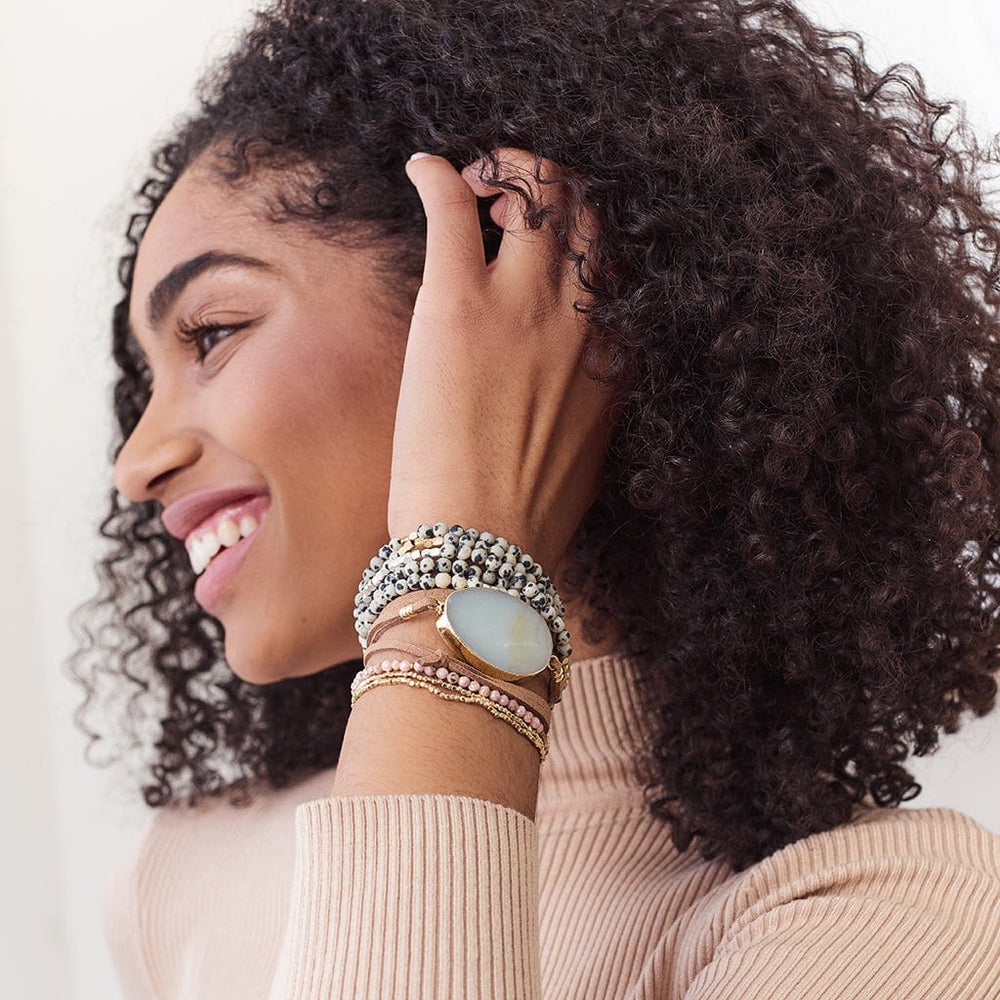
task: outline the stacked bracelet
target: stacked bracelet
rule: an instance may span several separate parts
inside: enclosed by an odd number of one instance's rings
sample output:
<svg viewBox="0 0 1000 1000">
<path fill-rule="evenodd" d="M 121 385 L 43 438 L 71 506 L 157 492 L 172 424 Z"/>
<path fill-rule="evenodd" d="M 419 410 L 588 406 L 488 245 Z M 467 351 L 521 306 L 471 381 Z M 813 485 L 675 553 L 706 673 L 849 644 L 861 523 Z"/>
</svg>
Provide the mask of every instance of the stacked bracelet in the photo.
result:
<svg viewBox="0 0 1000 1000">
<path fill-rule="evenodd" d="M 441 698 L 479 704 L 527 738 L 545 761 L 552 708 L 560 699 L 569 678 L 571 647 L 561 599 L 542 567 L 516 545 L 485 531 L 437 522 L 421 525 L 407 536 L 394 538 L 380 548 L 364 572 L 355 601 L 355 625 L 364 655 L 364 668 L 352 681 L 352 708 L 357 698 L 374 687 L 402 683 L 425 688 Z M 432 613 L 445 650 L 382 637 L 392 626 L 422 613 Z M 392 602 L 414 591 L 457 590 L 480 587 L 480 594 L 427 594 L 402 604 L 393 616 L 381 614 Z M 547 699 L 524 686 L 525 679 L 547 675 Z"/>
</svg>

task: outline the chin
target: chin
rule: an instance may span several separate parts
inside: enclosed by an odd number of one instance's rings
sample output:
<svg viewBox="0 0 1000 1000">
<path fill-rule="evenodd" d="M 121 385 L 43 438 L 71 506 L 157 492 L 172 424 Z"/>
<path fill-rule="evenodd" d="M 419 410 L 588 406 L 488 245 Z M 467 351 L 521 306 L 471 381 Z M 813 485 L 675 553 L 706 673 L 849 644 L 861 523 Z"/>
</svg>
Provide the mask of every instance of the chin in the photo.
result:
<svg viewBox="0 0 1000 1000">
<path fill-rule="evenodd" d="M 356 668 L 360 671 L 362 652 L 359 643 L 355 642 L 352 649 L 306 650 L 301 648 L 281 647 L 275 643 L 268 643 L 259 636 L 239 636 L 235 630 L 225 630 L 225 655 L 227 664 L 235 675 L 245 682 L 259 686 L 265 686 L 298 677 L 310 676 L 342 664 L 347 670 L 351 661 L 356 661 Z"/>
</svg>

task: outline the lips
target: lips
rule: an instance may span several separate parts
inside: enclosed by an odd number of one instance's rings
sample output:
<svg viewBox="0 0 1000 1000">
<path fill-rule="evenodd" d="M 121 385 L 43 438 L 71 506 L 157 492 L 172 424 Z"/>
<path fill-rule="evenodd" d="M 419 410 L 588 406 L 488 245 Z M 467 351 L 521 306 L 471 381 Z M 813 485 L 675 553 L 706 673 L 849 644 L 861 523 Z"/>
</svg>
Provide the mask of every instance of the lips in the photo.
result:
<svg viewBox="0 0 1000 1000">
<path fill-rule="evenodd" d="M 271 498 L 268 492 L 259 488 L 234 487 L 193 492 L 168 505 L 161 514 L 161 520 L 169 534 L 184 541 L 193 569 L 198 577 L 194 591 L 195 600 L 210 612 L 218 608 L 230 588 L 230 581 L 246 557 L 270 508 Z"/>
<path fill-rule="evenodd" d="M 184 540 L 205 521 L 225 508 L 233 506 L 241 502 L 267 496 L 266 491 L 244 487 L 233 487 L 220 489 L 199 491 L 187 495 L 166 507 L 161 514 L 161 521 L 168 532 L 176 538 Z"/>
</svg>

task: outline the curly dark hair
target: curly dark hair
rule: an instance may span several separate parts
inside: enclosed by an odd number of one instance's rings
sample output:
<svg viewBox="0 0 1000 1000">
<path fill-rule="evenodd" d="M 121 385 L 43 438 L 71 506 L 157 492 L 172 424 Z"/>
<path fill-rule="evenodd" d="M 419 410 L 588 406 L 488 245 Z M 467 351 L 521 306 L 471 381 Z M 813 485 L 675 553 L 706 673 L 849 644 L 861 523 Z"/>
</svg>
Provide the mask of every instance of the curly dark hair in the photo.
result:
<svg viewBox="0 0 1000 1000">
<path fill-rule="evenodd" d="M 571 543 L 568 603 L 584 602 L 591 642 L 610 621 L 621 627 L 655 736 L 638 767 L 652 815 L 665 822 L 677 848 L 726 859 L 737 871 L 798 839 L 848 821 L 857 805 L 897 806 L 921 791 L 902 762 L 937 750 L 939 731 L 955 733 L 965 710 L 983 716 L 995 706 L 1000 655 L 1000 342 L 997 317 L 1000 219 L 984 200 L 985 165 L 999 158 L 972 135 L 963 104 L 931 101 L 920 73 L 906 62 L 875 73 L 855 32 L 822 30 L 790 2 L 723 0 L 282 0 L 262 11 L 199 83 L 197 108 L 175 124 L 153 156 L 118 268 L 124 296 L 113 311 L 115 455 L 147 404 L 148 378 L 126 322 L 135 254 L 147 222 L 186 166 L 209 148 L 231 184 L 271 167 L 283 178 L 268 218 L 311 226 L 327 238 L 371 244 L 407 296 L 419 286 L 426 232 L 421 203 L 402 166 L 411 152 L 425 149 L 461 167 L 503 145 L 529 149 L 570 169 L 567 189 L 598 206 L 604 226 L 588 253 L 592 329 L 612 338 L 611 377 L 629 386 L 599 495 Z M 127 503 L 113 491 L 101 532 L 112 544 L 100 566 L 101 592 L 78 612 L 84 630 L 69 670 L 88 692 L 75 717 L 93 744 L 102 738 L 82 721 L 109 677 L 112 694 L 132 693 L 114 709 L 114 727 L 151 751 L 143 794 L 149 807 L 227 793 L 238 806 L 264 783 L 276 788 L 337 762 L 349 708 L 350 671 L 341 666 L 259 687 L 235 677 L 224 662 L 220 625 L 196 606 L 184 546 L 164 532 L 155 503 Z M 550 219 L 569 258 L 565 206 L 539 210 L 526 187 L 504 181 L 539 226 Z"/>
</svg>

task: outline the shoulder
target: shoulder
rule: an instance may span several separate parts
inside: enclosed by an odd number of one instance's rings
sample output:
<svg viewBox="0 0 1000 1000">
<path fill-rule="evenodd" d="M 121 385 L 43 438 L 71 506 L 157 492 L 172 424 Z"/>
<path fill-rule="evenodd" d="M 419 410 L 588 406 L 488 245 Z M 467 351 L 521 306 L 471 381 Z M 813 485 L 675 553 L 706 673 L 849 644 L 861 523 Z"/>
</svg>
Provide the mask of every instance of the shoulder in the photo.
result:
<svg viewBox="0 0 1000 1000">
<path fill-rule="evenodd" d="M 860 812 L 847 824 L 801 839 L 727 880 L 706 898 L 686 944 L 692 959 L 697 952 L 703 957 L 690 963 L 685 1000 L 731 995 L 774 999 L 818 996 L 839 983 L 837 994 L 843 1000 L 911 998 L 985 1000 L 1000 995 L 1000 837 L 963 813 L 952 809 L 870 809 Z"/>
<path fill-rule="evenodd" d="M 906 872 L 915 877 L 899 884 L 908 894 L 921 893 L 926 889 L 918 873 L 948 870 L 978 875 L 984 885 L 1000 886 L 1000 836 L 960 811 L 947 808 L 906 809 L 869 808 L 857 813 L 852 821 L 825 832 L 811 835 L 783 848 L 743 873 L 741 894 L 745 901 L 770 896 L 794 898 L 795 893 L 823 884 L 838 885 L 867 894 L 883 895 Z"/>
<path fill-rule="evenodd" d="M 808 836 L 778 851 L 741 874 L 731 900 L 732 915 L 744 921 L 793 903 L 823 897 L 854 901 L 855 907 L 879 902 L 902 909 L 909 907 L 936 911 L 942 919 L 958 919 L 970 908 L 993 907 L 1000 917 L 1000 837 L 960 811 L 944 808 L 910 809 L 869 808 L 858 813 L 850 822 L 825 832 Z"/>
</svg>

